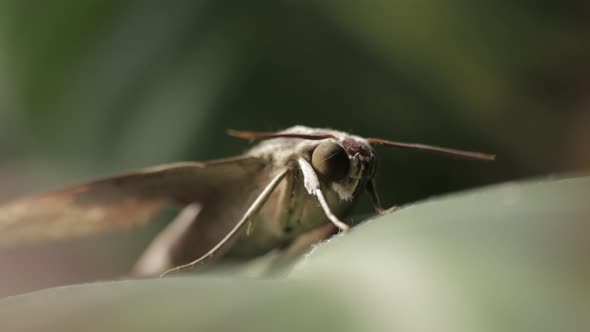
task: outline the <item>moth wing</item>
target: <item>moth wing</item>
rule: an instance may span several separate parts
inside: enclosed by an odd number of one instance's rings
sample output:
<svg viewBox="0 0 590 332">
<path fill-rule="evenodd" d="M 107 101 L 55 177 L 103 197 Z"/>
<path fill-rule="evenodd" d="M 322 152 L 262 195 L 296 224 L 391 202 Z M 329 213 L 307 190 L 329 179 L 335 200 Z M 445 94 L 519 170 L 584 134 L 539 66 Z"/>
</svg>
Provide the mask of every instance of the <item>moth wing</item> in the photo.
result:
<svg viewBox="0 0 590 332">
<path fill-rule="evenodd" d="M 196 202 L 205 206 L 222 198 L 227 190 L 257 191 L 260 182 L 254 179 L 267 176 L 263 171 L 267 164 L 257 158 L 246 156 L 207 162 L 186 162 L 170 164 L 143 169 L 90 182 L 36 196 L 25 198 L 0 205 L 0 247 L 10 246 L 76 237 L 147 224 L 165 208 L 175 206 L 183 206 Z"/>
</svg>

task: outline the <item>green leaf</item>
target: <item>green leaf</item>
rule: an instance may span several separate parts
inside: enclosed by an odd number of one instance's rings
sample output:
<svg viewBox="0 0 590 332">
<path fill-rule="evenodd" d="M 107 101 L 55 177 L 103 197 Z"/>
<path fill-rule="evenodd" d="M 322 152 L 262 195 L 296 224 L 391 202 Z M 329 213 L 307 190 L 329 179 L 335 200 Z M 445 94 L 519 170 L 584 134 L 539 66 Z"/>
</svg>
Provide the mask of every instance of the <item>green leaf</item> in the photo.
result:
<svg viewBox="0 0 590 332">
<path fill-rule="evenodd" d="M 299 262 L 287 278 L 266 280 L 210 274 L 160 279 L 115 281 L 55 288 L 0 300 L 0 331 L 131 331 L 135 330 L 214 331 L 248 330 L 293 331 L 571 331 L 588 330 L 590 302 L 588 243 L 590 212 L 590 177 L 573 178 L 507 184 L 434 199 L 406 207 L 394 213 L 376 218 L 357 227 L 351 232 L 319 245 Z"/>
</svg>

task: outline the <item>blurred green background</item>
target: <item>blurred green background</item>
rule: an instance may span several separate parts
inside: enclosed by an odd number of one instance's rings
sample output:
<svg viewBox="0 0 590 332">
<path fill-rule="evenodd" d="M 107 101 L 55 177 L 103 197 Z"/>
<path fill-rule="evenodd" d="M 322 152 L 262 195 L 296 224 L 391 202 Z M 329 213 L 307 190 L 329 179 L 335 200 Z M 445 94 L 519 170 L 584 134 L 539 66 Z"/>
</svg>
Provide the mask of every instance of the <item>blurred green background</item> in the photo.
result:
<svg viewBox="0 0 590 332">
<path fill-rule="evenodd" d="M 497 163 L 478 163 L 404 151 L 379 149 L 378 184 L 385 203 L 406 203 L 442 193 L 514 179 L 579 170 L 589 166 L 590 130 L 590 24 L 588 3 L 577 1 L 496 1 L 492 3 L 473 1 L 233 1 L 100 1 L 96 0 L 39 2 L 4 0 L 0 4 L 0 199 L 7 199 L 122 170 L 181 160 L 205 160 L 243 153 L 249 143 L 225 136 L 226 129 L 273 131 L 297 124 L 338 129 L 365 136 L 454 147 L 498 154 Z M 114 259 L 108 251 L 119 252 L 128 245 L 112 245 L 92 257 L 94 269 L 101 271 L 114 260 L 132 261 L 146 241 Z M 138 238 L 132 234 L 116 243 Z M 90 249 L 99 244 L 84 242 Z"/>
</svg>

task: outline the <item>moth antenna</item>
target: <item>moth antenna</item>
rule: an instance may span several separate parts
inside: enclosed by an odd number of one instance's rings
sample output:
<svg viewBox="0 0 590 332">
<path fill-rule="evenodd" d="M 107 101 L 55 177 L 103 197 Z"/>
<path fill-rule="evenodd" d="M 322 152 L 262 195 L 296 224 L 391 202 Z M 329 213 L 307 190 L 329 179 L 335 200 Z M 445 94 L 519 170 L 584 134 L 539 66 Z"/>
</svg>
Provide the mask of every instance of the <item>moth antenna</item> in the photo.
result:
<svg viewBox="0 0 590 332">
<path fill-rule="evenodd" d="M 409 149 L 418 150 L 441 154 L 453 156 L 462 158 L 486 161 L 491 161 L 495 160 L 496 156 L 492 154 L 488 154 L 461 150 L 441 147 L 421 144 L 413 143 L 406 143 L 386 140 L 382 139 L 374 138 L 367 138 L 367 140 L 370 144 L 377 145 L 383 145 L 389 147 L 404 149 Z"/>
<path fill-rule="evenodd" d="M 317 135 L 311 134 L 283 133 L 278 132 L 274 133 L 268 132 L 262 132 L 240 131 L 231 129 L 227 131 L 228 135 L 239 138 L 249 140 L 259 140 L 279 138 L 296 138 L 312 140 L 319 140 L 331 138 L 337 138 L 333 135 L 327 134 L 315 134 Z"/>
</svg>

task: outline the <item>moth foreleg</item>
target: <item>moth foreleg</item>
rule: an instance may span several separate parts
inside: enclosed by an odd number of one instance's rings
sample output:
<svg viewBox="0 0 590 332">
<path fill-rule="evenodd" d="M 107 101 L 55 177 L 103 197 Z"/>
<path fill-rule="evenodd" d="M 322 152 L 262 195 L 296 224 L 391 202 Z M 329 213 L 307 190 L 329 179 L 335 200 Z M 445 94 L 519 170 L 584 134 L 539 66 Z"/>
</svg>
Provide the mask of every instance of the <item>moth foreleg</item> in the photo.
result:
<svg viewBox="0 0 590 332">
<path fill-rule="evenodd" d="M 323 193 L 321 190 L 319 181 L 317 176 L 313 168 L 308 161 L 303 158 L 299 158 L 298 161 L 299 165 L 304 177 L 304 184 L 309 194 L 314 195 L 318 200 L 325 214 L 332 223 L 342 231 L 347 231 L 350 227 L 350 226 L 341 221 L 332 213 Z"/>
<path fill-rule="evenodd" d="M 195 267 L 214 256 L 226 244 L 234 237 L 239 234 L 239 232 L 262 207 L 290 170 L 286 168 L 274 177 L 250 206 L 242 217 L 227 235 L 215 246 L 202 256 L 195 260 L 186 264 L 180 265 L 166 271 L 159 276 L 164 276 L 170 273 L 189 270 Z"/>
<path fill-rule="evenodd" d="M 386 214 L 395 211 L 395 210 L 399 209 L 399 206 L 392 206 L 386 209 L 382 207 L 378 193 L 376 189 L 376 185 L 374 179 L 372 178 L 367 184 L 366 188 L 371 198 L 372 203 L 374 208 L 377 213 L 382 214 Z"/>
</svg>

